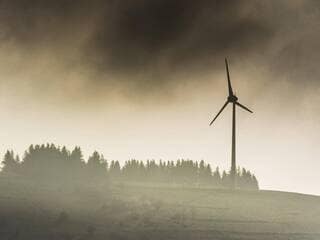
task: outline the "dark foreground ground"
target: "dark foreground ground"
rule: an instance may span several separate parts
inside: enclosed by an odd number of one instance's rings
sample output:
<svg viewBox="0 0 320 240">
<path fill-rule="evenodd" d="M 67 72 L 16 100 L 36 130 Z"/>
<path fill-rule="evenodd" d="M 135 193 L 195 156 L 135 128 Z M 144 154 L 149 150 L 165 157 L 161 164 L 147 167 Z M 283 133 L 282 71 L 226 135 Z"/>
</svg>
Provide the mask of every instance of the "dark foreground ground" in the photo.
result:
<svg viewBox="0 0 320 240">
<path fill-rule="evenodd" d="M 0 190 L 0 239 L 61 240 L 81 239 L 85 240 L 106 239 L 186 239 L 249 240 L 253 239 L 270 240 L 289 240 L 294 239 L 301 240 L 305 239 L 320 240 L 320 197 L 291 193 L 267 191 L 233 191 L 202 188 L 175 187 L 117 184 L 95 187 L 75 187 L 62 190 L 57 186 L 53 188 L 26 185 L 7 183 L 2 183 Z"/>
</svg>

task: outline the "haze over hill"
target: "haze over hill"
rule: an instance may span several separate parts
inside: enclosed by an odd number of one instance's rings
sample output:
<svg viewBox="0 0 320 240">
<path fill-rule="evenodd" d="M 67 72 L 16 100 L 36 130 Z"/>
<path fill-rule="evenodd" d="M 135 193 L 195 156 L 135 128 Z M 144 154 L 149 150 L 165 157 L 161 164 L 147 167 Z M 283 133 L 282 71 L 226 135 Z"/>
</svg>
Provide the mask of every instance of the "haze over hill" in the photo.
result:
<svg viewBox="0 0 320 240">
<path fill-rule="evenodd" d="M 4 183 L 2 178 L 0 184 L 1 194 L 0 198 L 2 217 L 0 229 L 1 236 L 11 239 L 35 240 L 40 239 L 150 239 L 188 239 L 253 240 L 257 239 L 270 240 L 318 240 L 320 236 L 319 226 L 320 220 L 320 198 L 315 196 L 281 192 L 263 191 L 241 191 L 219 190 L 210 188 L 170 187 L 151 185 L 121 185 L 85 187 L 71 189 L 63 188 L 50 189 L 39 186 L 35 187 L 24 181 L 17 185 Z"/>
<path fill-rule="evenodd" d="M 0 234 L 4 239 L 23 240 L 51 239 L 56 240 L 140 239 L 195 239 L 248 240 L 252 239 L 277 240 L 293 240 L 298 239 L 315 240 L 320 237 L 319 225 L 320 197 L 293 193 L 259 190 L 257 178 L 249 170 L 237 169 L 235 189 L 230 173 L 211 168 L 210 164 L 182 159 L 175 161 L 157 161 L 152 160 L 145 162 L 133 159 L 121 166 L 118 161 L 108 162 L 103 155 L 95 151 L 85 162 L 80 147 L 76 147 L 70 151 L 65 147 L 60 147 L 53 144 L 42 145 L 30 145 L 21 158 L 12 151 L 7 151 L 4 157 L 2 170 L 0 174 L 0 209 L 1 215 Z"/>
<path fill-rule="evenodd" d="M 208 124 L 215 112 L 224 101 L 226 91 L 223 59 L 227 56 L 230 61 L 230 72 L 237 94 L 244 104 L 252 108 L 254 112 L 250 117 L 238 110 L 238 163 L 257 173 L 262 189 L 275 189 L 316 194 L 320 195 L 318 170 L 320 166 L 318 141 L 319 137 L 319 56 L 318 52 L 320 40 L 318 28 L 320 8 L 317 0 L 299 0 L 269 1 L 245 0 L 235 2 L 218 0 L 208 1 L 178 0 L 70 1 L 6 0 L 0 2 L 0 105 L 1 113 L 0 136 L 0 153 L 4 154 L 7 149 L 15 149 L 21 156 L 30 143 L 54 142 L 71 147 L 76 143 L 83 146 L 86 157 L 95 150 L 103 152 L 108 160 L 116 159 L 123 163 L 130 158 L 146 159 L 167 159 L 189 158 L 200 161 L 201 159 L 225 169 L 230 167 L 230 119 L 227 113 L 217 122 L 215 127 L 209 129 Z"/>
</svg>

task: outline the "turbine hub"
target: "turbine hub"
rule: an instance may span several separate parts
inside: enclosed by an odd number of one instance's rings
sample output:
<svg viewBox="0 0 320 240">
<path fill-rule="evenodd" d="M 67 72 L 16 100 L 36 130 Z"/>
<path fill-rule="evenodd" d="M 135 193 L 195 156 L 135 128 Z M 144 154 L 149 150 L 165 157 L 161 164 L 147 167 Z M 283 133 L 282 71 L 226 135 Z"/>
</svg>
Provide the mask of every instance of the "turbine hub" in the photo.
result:
<svg viewBox="0 0 320 240">
<path fill-rule="evenodd" d="M 238 98 L 234 95 L 230 95 L 232 96 L 228 96 L 228 101 L 231 102 L 237 102 Z"/>
</svg>

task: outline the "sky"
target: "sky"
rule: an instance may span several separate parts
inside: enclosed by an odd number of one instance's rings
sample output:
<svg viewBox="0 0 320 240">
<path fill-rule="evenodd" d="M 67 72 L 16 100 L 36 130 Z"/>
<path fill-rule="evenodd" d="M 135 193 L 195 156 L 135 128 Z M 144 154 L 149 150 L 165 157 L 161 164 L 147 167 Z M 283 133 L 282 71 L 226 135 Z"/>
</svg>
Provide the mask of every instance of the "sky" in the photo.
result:
<svg viewBox="0 0 320 240">
<path fill-rule="evenodd" d="M 231 106 L 227 108 L 210 128 L 209 123 L 225 102 L 227 95 L 227 87 L 224 58 L 228 58 L 233 88 L 241 103 L 253 110 L 253 114 L 237 109 L 237 163 L 255 173 L 262 189 L 290 191 L 320 195 L 319 155 L 320 121 L 320 80 L 319 55 L 320 43 L 320 3 L 315 0 L 272 0 L 268 1 L 248 0 L 233 1 L 217 0 L 106 0 L 80 1 L 62 0 L 51 1 L 29 0 L 2 0 L 0 4 L 0 131 L 0 154 L 11 148 L 21 156 L 30 144 L 53 143 L 71 148 L 77 145 L 81 146 L 86 157 L 95 150 L 101 151 L 108 160 L 125 161 L 132 158 L 144 160 L 151 159 L 174 160 L 180 158 L 203 160 L 222 169 L 229 169 L 231 149 Z"/>
</svg>

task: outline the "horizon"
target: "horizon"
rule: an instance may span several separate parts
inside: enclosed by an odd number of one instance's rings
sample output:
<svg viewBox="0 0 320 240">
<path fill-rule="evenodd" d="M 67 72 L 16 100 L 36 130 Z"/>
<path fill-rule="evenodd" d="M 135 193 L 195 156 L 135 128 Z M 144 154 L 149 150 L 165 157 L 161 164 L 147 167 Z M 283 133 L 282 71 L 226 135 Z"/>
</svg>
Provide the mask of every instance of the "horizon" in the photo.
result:
<svg viewBox="0 0 320 240">
<path fill-rule="evenodd" d="M 27 151 L 29 146 L 31 145 L 36 146 L 34 145 L 50 144 L 54 144 L 55 146 L 60 148 L 65 147 L 70 151 L 75 147 L 80 147 L 83 154 L 83 159 L 86 163 L 88 159 L 92 154 L 92 153 L 96 151 L 104 156 L 105 160 L 107 160 L 107 161 L 109 165 L 111 161 L 119 161 L 121 167 L 123 167 L 126 161 L 132 160 L 136 160 L 141 161 L 145 163 L 149 160 L 155 160 L 156 163 L 159 163 L 160 160 L 164 162 L 168 161 L 172 161 L 176 162 L 178 160 L 192 160 L 198 162 L 202 160 L 206 163 L 210 164 L 213 172 L 217 166 L 219 168 L 221 175 L 223 171 L 229 172 L 230 170 L 230 166 L 226 166 L 229 164 L 224 164 L 226 168 L 223 168 L 219 165 L 214 162 L 206 161 L 206 159 L 194 159 L 186 157 L 184 158 L 171 159 L 153 158 L 149 158 L 141 159 L 132 157 L 130 158 L 125 159 L 107 158 L 105 154 L 105 153 L 93 148 L 93 150 L 91 151 L 84 151 L 85 148 L 81 148 L 83 147 L 78 145 L 70 146 L 61 145 L 54 143 L 43 143 L 41 144 L 29 144 L 23 151 L 19 152 L 18 152 L 13 149 L 7 149 L 13 151 L 16 156 L 17 154 L 22 162 L 24 155 L 25 151 Z M 293 193 L 297 193 L 309 195 L 320 196 L 320 194 L 316 193 L 308 192 L 291 191 L 285 188 L 283 189 L 266 188 L 261 185 L 260 177 L 251 169 L 245 166 L 241 165 L 237 165 L 237 167 L 246 168 L 246 170 L 248 170 L 257 177 L 259 183 L 260 191 L 275 191 Z M 5 151 L 2 155 L 3 157 L 4 155 Z"/>
</svg>

